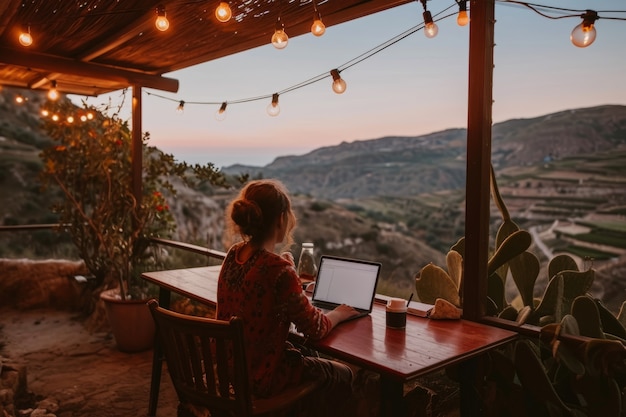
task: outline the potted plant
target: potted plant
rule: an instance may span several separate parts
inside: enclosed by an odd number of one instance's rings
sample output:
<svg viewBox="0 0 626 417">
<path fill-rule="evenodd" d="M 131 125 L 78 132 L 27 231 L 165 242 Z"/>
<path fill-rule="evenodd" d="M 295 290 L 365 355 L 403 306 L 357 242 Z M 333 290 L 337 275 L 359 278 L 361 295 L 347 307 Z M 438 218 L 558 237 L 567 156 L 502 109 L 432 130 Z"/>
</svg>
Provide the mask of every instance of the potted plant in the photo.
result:
<svg viewBox="0 0 626 417">
<path fill-rule="evenodd" d="M 175 229 L 175 222 L 166 200 L 177 192 L 170 179 L 180 177 L 188 186 L 194 180 L 207 180 L 216 185 L 224 185 L 224 175 L 210 164 L 190 166 L 147 145 L 149 137 L 146 133 L 143 138 L 142 196 L 140 202 L 134 195 L 131 188 L 132 173 L 131 134 L 128 124 L 116 115 L 110 116 L 91 106 L 77 107 L 67 99 L 44 104 L 44 128 L 55 144 L 41 153 L 44 164 L 42 179 L 44 186 L 58 187 L 60 198 L 52 203 L 52 210 L 59 214 L 59 221 L 69 233 L 89 271 L 95 278 L 101 299 L 117 299 L 117 304 L 138 304 L 143 313 L 124 313 L 121 319 L 114 318 L 107 307 L 107 316 L 120 350 L 142 350 L 150 347 L 153 339 L 153 324 L 145 303 L 146 295 L 140 285 L 139 273 L 154 265 L 157 259 L 155 247 L 151 242 L 151 237 L 170 237 Z M 124 343 L 115 331 L 118 321 L 133 333 L 144 333 L 148 346 Z M 148 324 L 129 325 L 131 314 L 148 316 Z"/>
</svg>

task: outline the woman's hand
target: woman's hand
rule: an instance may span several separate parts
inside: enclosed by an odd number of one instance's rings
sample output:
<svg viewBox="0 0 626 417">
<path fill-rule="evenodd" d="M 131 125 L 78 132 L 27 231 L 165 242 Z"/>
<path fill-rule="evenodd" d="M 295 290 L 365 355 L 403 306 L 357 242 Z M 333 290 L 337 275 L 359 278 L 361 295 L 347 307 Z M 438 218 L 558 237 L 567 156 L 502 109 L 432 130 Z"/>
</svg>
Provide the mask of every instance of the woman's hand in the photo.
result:
<svg viewBox="0 0 626 417">
<path fill-rule="evenodd" d="M 341 304 L 331 311 L 325 314 L 330 320 L 333 327 L 344 321 L 356 316 L 360 313 L 352 307 L 345 304 Z"/>
</svg>

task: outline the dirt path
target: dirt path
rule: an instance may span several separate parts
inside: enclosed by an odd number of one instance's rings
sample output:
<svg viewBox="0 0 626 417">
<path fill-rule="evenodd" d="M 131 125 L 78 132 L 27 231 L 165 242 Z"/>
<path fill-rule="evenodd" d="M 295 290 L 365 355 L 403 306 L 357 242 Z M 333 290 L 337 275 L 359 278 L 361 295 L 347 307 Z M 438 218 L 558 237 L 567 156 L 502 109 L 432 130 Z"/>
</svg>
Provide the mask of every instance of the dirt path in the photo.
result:
<svg viewBox="0 0 626 417">
<path fill-rule="evenodd" d="M 2 308 L 0 312 L 0 355 L 5 363 L 26 365 L 28 390 L 37 401 L 48 398 L 59 405 L 59 409 L 53 412 L 56 416 L 71 417 L 85 416 L 94 417 L 123 417 L 147 415 L 152 359 L 152 351 L 131 354 L 119 352 L 112 337 L 105 333 L 90 334 L 83 325 L 83 320 L 75 313 L 53 310 L 16 310 Z M 157 417 L 175 416 L 177 403 L 176 396 L 164 366 Z"/>
</svg>

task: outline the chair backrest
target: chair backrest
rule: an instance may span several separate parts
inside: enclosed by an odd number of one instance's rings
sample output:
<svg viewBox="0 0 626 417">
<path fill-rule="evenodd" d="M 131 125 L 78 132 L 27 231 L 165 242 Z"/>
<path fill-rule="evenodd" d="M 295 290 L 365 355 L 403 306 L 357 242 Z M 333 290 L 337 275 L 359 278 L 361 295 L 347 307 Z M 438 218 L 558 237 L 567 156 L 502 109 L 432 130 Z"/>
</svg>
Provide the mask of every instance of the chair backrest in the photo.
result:
<svg viewBox="0 0 626 417">
<path fill-rule="evenodd" d="M 243 326 L 242 320 L 235 317 L 228 321 L 218 320 L 181 314 L 160 307 L 155 299 L 148 302 L 156 325 L 158 341 L 163 349 L 169 372 L 180 402 L 203 406 L 210 410 L 212 416 L 227 415 L 252 416 L 252 397 L 250 388 L 244 347 Z"/>
</svg>

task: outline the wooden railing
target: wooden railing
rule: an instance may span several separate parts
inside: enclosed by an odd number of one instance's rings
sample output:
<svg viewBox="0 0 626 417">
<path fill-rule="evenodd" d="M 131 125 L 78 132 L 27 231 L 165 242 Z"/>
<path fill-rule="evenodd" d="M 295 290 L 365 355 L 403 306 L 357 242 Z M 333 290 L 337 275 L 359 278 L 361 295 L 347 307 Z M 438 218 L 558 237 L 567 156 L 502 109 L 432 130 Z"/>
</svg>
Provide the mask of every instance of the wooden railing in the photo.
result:
<svg viewBox="0 0 626 417">
<path fill-rule="evenodd" d="M 152 238 L 151 240 L 156 243 L 162 245 L 168 246 L 198 254 L 208 256 L 206 257 L 222 260 L 226 257 L 226 252 L 219 251 L 196 245 L 177 241 L 159 238 Z"/>
</svg>

